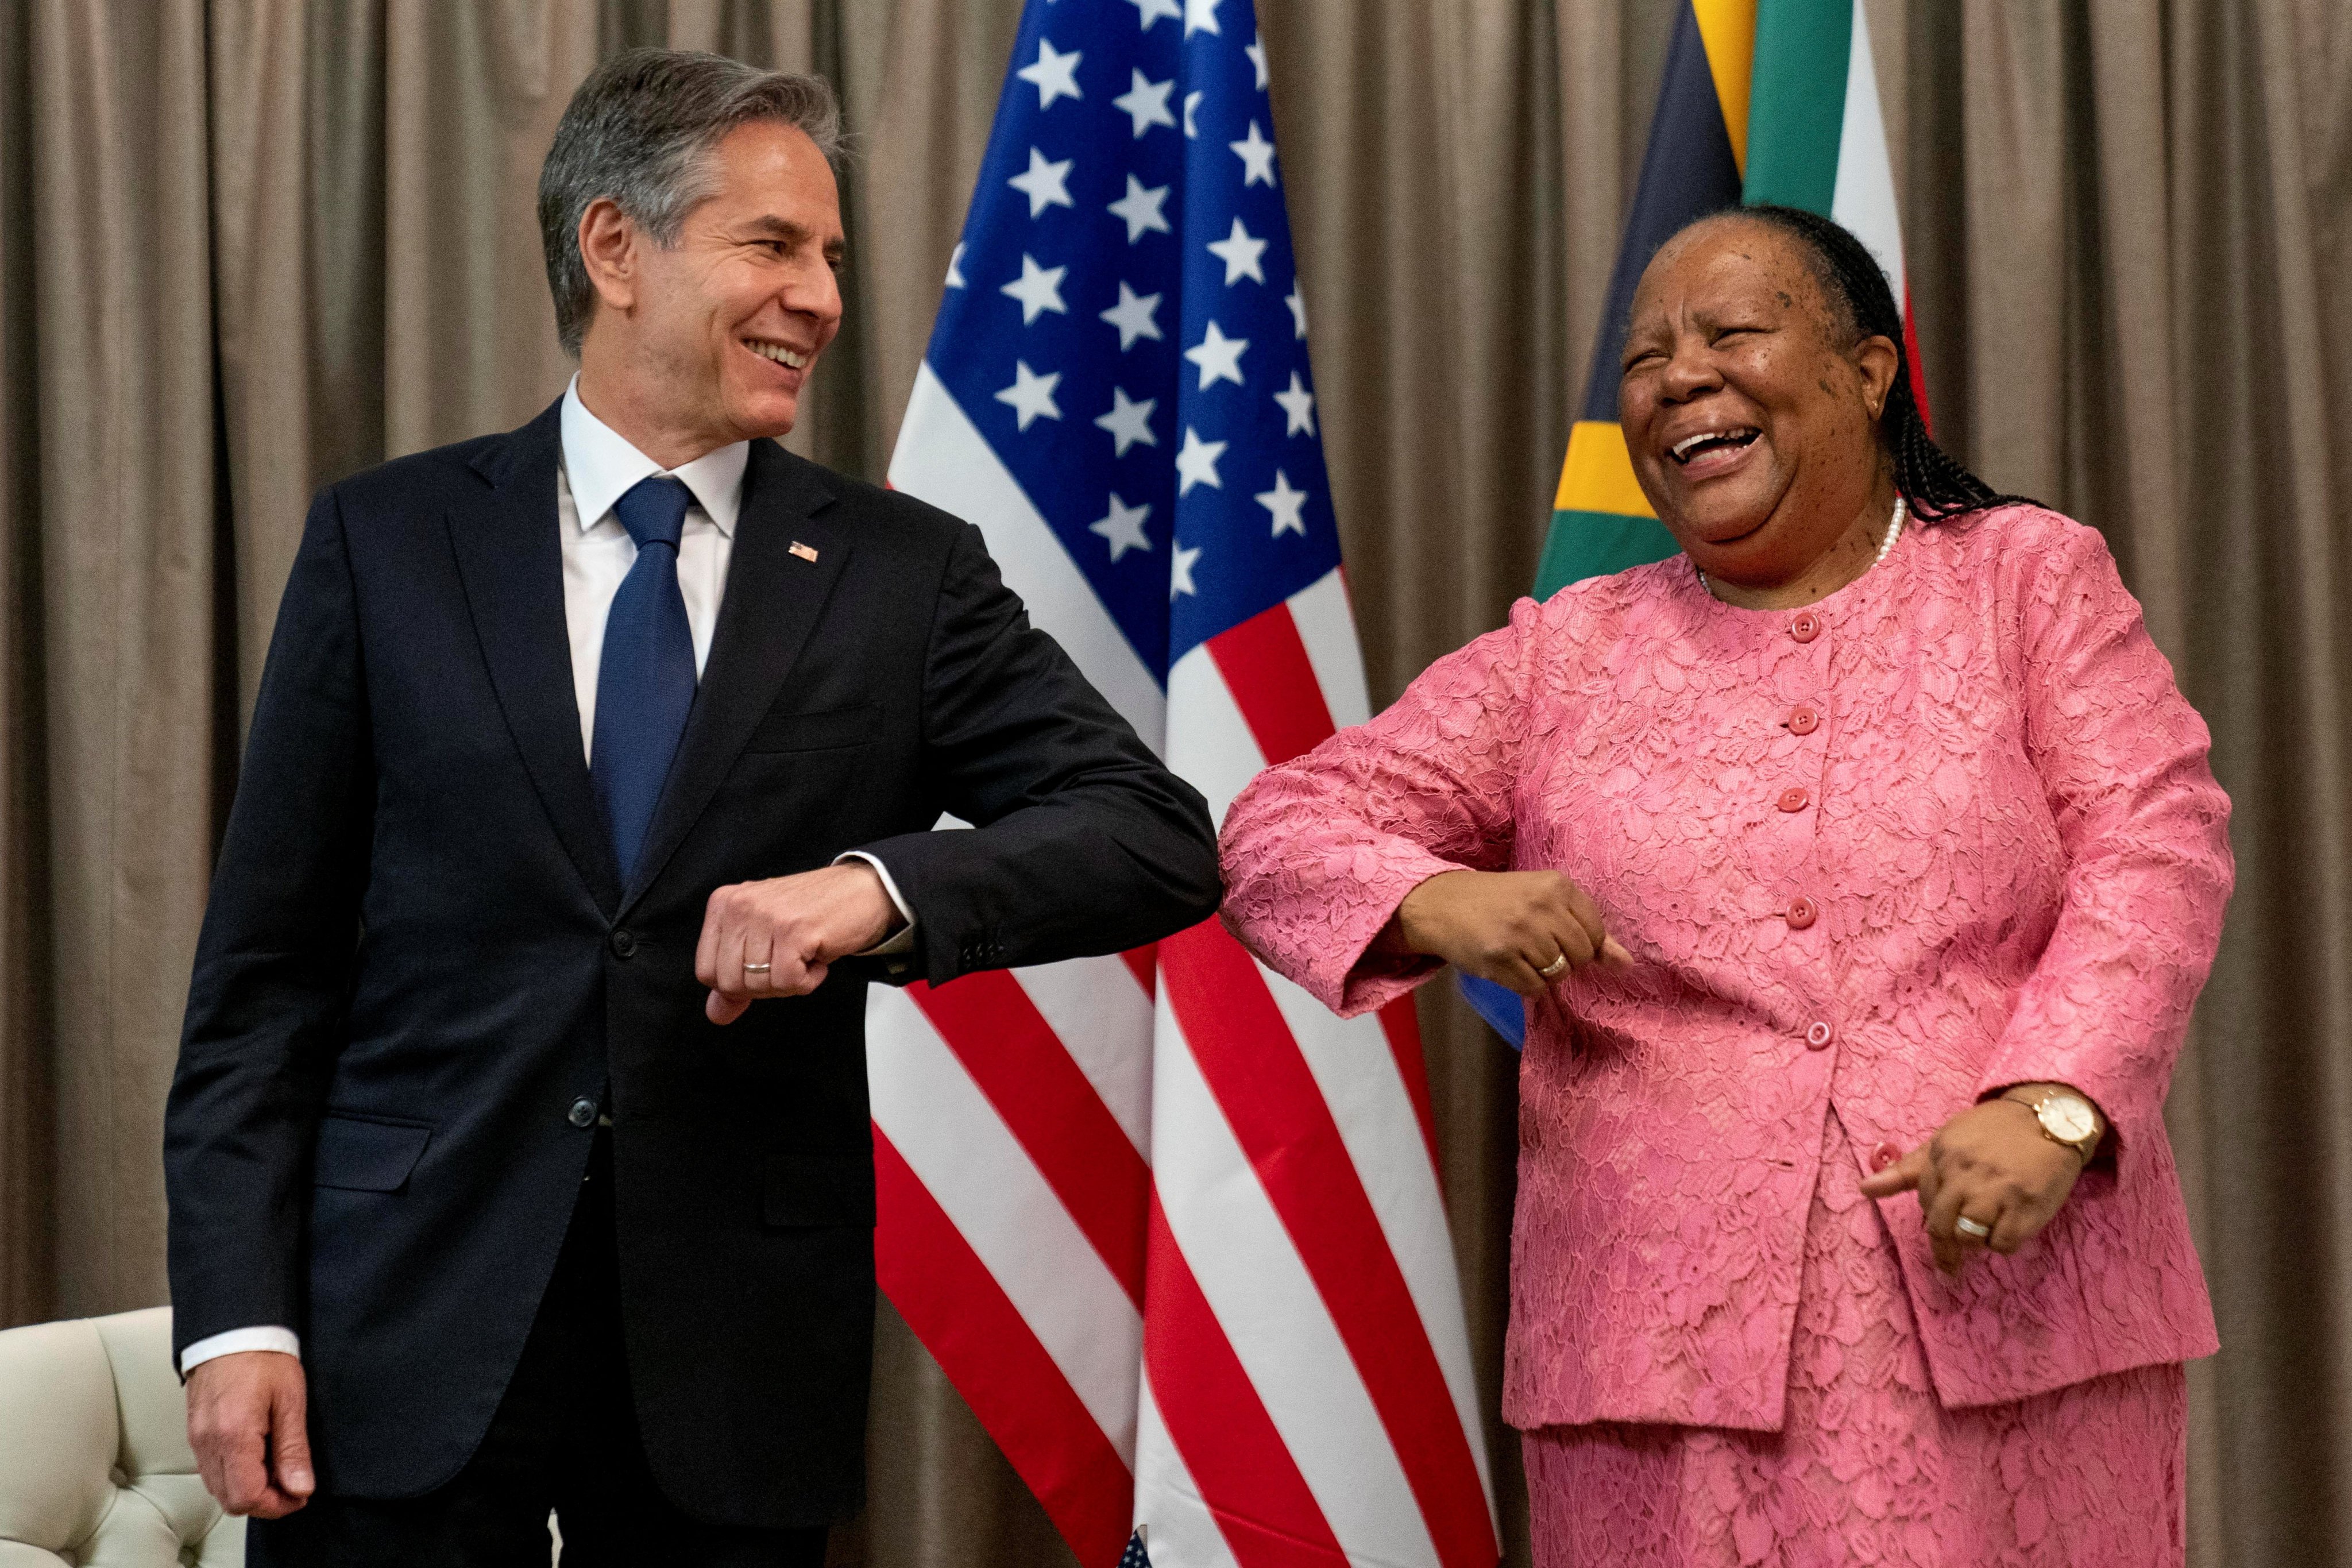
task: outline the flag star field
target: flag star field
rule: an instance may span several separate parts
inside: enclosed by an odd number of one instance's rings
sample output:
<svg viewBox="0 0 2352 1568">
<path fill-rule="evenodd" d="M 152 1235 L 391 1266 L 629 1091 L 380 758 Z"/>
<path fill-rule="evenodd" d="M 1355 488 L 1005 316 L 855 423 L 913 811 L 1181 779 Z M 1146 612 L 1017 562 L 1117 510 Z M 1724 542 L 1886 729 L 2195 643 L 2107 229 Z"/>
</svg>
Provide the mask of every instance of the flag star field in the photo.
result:
<svg viewBox="0 0 2352 1568">
<path fill-rule="evenodd" d="M 1214 0 L 1118 0 L 1118 4 L 1032 5 L 1013 53 L 1015 66 L 948 279 L 928 363 L 1050 526 L 1146 668 L 1161 680 L 1184 652 L 1322 579 L 1340 563 L 1268 97 L 1264 49 L 1255 32 L 1228 27 Z"/>
</svg>

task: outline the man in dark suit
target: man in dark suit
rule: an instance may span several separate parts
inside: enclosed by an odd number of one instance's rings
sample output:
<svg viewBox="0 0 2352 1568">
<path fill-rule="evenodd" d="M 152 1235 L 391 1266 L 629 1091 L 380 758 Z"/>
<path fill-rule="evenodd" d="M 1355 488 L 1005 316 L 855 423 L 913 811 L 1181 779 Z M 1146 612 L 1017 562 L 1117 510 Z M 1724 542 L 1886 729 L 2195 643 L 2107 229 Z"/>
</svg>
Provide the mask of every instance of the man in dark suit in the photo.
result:
<svg viewBox="0 0 2352 1568">
<path fill-rule="evenodd" d="M 866 979 L 925 980 L 1139 945 L 1208 916 L 1219 893 L 1207 813 L 1025 617 L 968 524 L 792 457 L 775 445 L 841 315 L 834 105 L 824 84 L 704 56 L 641 51 L 600 68 L 569 107 L 541 179 L 541 207 L 560 328 L 581 369 L 564 398 L 522 429 L 404 458 L 327 489 L 314 506 L 283 601 L 200 945 L 166 1132 L 171 1274 L 194 1439 L 207 1486 L 252 1525 L 256 1563 L 545 1563 L 551 1507 L 578 1562 L 819 1563 L 825 1525 L 858 1505 L 873 1303 L 873 1183 L 862 1034 Z M 974 830 L 927 832 L 944 810 Z"/>
</svg>

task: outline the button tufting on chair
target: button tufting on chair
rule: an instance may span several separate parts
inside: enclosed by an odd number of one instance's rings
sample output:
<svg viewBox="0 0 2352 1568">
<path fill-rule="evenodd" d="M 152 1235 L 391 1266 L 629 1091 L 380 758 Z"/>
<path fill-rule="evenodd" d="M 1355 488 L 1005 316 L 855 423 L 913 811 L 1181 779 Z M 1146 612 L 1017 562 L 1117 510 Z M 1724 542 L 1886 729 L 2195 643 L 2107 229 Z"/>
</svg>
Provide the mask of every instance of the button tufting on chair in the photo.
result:
<svg viewBox="0 0 2352 1568">
<path fill-rule="evenodd" d="M 184 1395 L 171 1362 L 171 1310 L 161 1308 L 100 1318 L 49 1322 L 0 1332 L 0 1563 L 28 1568 L 50 1563 L 89 1568 L 236 1568 L 243 1563 L 244 1522 L 226 1516 L 203 1488 L 186 1436 Z"/>
</svg>

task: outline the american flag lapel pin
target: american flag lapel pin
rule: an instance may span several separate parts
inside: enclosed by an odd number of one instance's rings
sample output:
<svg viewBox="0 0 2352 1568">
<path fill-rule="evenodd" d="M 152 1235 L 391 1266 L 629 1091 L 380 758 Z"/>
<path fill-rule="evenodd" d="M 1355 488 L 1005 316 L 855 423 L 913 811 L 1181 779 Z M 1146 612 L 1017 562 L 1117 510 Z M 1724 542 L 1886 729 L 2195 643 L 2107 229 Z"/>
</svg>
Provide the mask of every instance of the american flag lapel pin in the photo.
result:
<svg viewBox="0 0 2352 1568">
<path fill-rule="evenodd" d="M 819 552 L 816 548 L 796 540 L 790 545 L 788 553 L 813 563 L 818 560 Z"/>
</svg>

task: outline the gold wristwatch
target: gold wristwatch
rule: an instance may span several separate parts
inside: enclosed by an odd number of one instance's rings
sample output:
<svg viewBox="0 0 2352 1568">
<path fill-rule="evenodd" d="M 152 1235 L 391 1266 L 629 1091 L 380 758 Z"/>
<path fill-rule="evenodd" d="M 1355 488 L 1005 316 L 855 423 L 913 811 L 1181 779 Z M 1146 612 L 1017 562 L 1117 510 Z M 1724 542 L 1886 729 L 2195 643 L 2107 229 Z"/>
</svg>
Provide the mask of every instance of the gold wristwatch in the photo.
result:
<svg viewBox="0 0 2352 1568">
<path fill-rule="evenodd" d="M 2009 1092 L 2001 1097 L 2032 1110 L 2045 1137 L 2075 1152 L 2086 1165 L 2091 1161 L 2106 1131 L 2097 1112 L 2088 1101 L 2076 1094 L 2054 1089 L 2031 1093 Z"/>
</svg>

